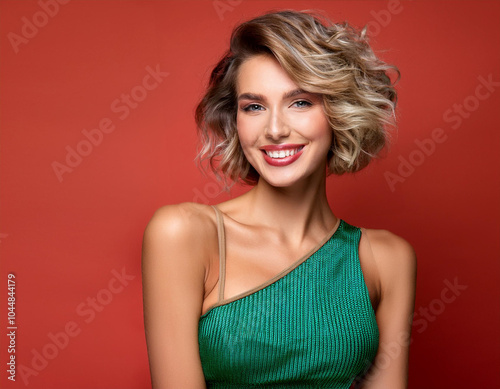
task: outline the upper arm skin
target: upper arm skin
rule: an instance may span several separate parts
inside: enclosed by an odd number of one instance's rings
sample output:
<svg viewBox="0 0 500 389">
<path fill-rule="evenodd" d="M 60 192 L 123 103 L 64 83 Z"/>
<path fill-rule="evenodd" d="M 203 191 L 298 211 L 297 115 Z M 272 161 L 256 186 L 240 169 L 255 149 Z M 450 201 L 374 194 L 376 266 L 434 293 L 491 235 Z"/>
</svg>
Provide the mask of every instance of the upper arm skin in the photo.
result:
<svg viewBox="0 0 500 389">
<path fill-rule="evenodd" d="M 153 389 L 183 388 L 190 389 L 206 388 L 199 355 L 198 336 L 198 325 L 204 294 L 204 282 L 206 271 L 206 238 L 210 219 L 200 214 L 198 209 L 188 202 L 183 204 L 166 206 L 157 210 L 145 230 L 143 243 L 142 264 L 144 315 L 144 322 Z"/>
<path fill-rule="evenodd" d="M 380 334 L 379 348 L 373 364 L 361 387 L 365 389 L 407 389 L 409 342 L 411 333 L 412 317 L 414 309 L 417 267 L 415 253 L 411 245 L 403 239 L 385 230 L 364 230 L 366 241 L 369 246 L 378 277 L 380 292 L 379 304 L 375 313 Z"/>
</svg>

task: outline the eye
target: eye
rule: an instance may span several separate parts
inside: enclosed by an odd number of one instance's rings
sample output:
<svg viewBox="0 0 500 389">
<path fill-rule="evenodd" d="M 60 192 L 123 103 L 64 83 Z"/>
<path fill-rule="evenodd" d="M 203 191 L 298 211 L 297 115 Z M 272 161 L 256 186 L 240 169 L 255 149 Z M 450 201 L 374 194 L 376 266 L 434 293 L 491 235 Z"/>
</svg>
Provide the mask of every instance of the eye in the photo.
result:
<svg viewBox="0 0 500 389">
<path fill-rule="evenodd" d="M 243 111 L 249 112 L 253 112 L 258 111 L 263 109 L 263 107 L 261 105 L 257 104 L 249 104 L 243 108 Z"/>
<path fill-rule="evenodd" d="M 300 108 L 304 108 L 308 107 L 312 105 L 313 104 L 308 101 L 304 100 L 298 100 L 291 105 Z"/>
</svg>

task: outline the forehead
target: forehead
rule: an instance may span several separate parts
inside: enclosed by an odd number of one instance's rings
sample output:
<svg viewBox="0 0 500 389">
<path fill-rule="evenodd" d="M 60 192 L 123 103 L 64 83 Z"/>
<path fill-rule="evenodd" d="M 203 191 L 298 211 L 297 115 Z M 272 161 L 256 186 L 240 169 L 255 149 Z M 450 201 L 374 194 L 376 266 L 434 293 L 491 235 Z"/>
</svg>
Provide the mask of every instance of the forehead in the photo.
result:
<svg viewBox="0 0 500 389">
<path fill-rule="evenodd" d="M 289 90 L 298 88 L 297 84 L 292 80 L 274 57 L 267 54 L 259 54 L 251 57 L 243 62 L 240 66 L 236 81 L 236 89 L 238 94 L 249 92 L 260 93 L 270 93 L 277 92 L 281 93 Z"/>
</svg>

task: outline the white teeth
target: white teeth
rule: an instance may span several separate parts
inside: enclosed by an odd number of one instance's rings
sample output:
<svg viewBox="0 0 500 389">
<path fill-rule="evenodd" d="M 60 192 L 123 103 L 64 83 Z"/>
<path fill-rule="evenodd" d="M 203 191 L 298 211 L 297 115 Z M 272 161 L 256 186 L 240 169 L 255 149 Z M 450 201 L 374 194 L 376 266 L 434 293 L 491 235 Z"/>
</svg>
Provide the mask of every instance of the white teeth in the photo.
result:
<svg viewBox="0 0 500 389">
<path fill-rule="evenodd" d="M 269 157 L 273 158 L 280 159 L 296 154 L 299 150 L 301 148 L 296 148 L 298 149 L 294 149 L 290 150 L 291 149 L 276 151 L 266 151 L 266 153 Z"/>
</svg>

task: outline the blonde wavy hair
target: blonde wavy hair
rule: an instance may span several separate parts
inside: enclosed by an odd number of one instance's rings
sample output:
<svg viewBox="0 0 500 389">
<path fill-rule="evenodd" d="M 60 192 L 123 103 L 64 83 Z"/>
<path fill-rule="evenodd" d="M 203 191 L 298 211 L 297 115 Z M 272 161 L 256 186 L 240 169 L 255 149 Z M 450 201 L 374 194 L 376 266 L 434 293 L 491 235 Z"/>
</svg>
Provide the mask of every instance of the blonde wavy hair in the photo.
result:
<svg viewBox="0 0 500 389">
<path fill-rule="evenodd" d="M 211 72 L 208 88 L 196 109 L 195 118 L 202 145 L 197 156 L 198 162 L 208 161 L 211 169 L 219 179 L 221 174 L 228 189 L 228 177 L 233 183 L 239 180 L 252 185 L 258 182 L 259 175 L 244 156 L 239 140 L 236 126 L 237 104 L 236 85 L 239 68 L 243 62 L 253 56 L 264 53 L 273 55 L 294 82 L 305 91 L 322 94 L 324 110 L 333 132 L 332 142 L 328 157 L 328 174 L 340 174 L 362 170 L 383 149 L 389 139 L 386 125 L 395 125 L 395 111 L 397 96 L 394 86 L 400 75 L 397 68 L 378 59 L 369 45 L 365 27 L 361 32 L 345 22 L 336 24 L 316 12 L 284 10 L 262 15 L 239 25 L 233 30 L 230 41 L 230 47 Z M 392 82 L 390 76 L 392 72 L 395 76 Z"/>
</svg>

